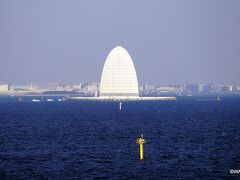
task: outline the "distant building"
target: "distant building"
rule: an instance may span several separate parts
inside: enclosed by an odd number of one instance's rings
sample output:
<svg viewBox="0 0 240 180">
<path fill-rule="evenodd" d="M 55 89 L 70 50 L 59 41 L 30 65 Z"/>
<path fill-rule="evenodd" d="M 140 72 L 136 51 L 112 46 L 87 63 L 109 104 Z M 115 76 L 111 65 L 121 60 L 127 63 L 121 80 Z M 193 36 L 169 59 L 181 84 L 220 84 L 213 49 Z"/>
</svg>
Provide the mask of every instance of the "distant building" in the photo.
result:
<svg viewBox="0 0 240 180">
<path fill-rule="evenodd" d="M 77 85 L 73 85 L 72 88 L 74 91 L 80 91 L 81 89 L 81 84 Z"/>
<path fill-rule="evenodd" d="M 84 85 L 85 86 L 81 89 L 81 93 L 82 92 L 86 94 L 95 94 L 95 92 L 99 90 L 99 85 L 96 83 L 90 83 L 92 84 Z"/>
<path fill-rule="evenodd" d="M 99 95 L 99 91 L 95 91 L 94 96 L 94 97 L 98 97 Z"/>
<path fill-rule="evenodd" d="M 144 86 L 140 85 L 139 86 L 139 91 L 142 92 L 144 91 Z"/>
<path fill-rule="evenodd" d="M 84 90 L 85 88 L 86 87 L 90 84 L 86 83 L 82 83 L 81 86 L 81 90 Z"/>
<path fill-rule="evenodd" d="M 54 90 L 60 87 L 62 85 L 58 82 L 48 82 L 47 85 L 48 90 L 49 89 L 53 89 Z"/>
<path fill-rule="evenodd" d="M 9 90 L 9 85 L 7 84 L 0 84 L 0 92 L 8 92 Z"/>
<path fill-rule="evenodd" d="M 214 92 L 220 92 L 222 87 L 222 85 L 218 85 L 214 84 L 213 91 Z"/>
<path fill-rule="evenodd" d="M 97 90 L 98 92 L 98 85 L 96 84 L 91 84 L 87 86 L 87 91 L 93 93 L 94 91 L 94 94 Z"/>
<path fill-rule="evenodd" d="M 143 92 L 142 90 L 143 94 L 149 94 L 157 92 L 156 91 L 156 87 L 153 85 L 147 85 L 147 84 L 143 86 Z"/>
<path fill-rule="evenodd" d="M 240 91 L 240 85 L 237 85 L 236 88 L 237 91 Z"/>
<path fill-rule="evenodd" d="M 156 90 L 157 92 L 166 93 L 172 92 L 176 92 L 178 90 L 174 87 L 167 86 L 163 87 L 165 86 L 161 87 L 158 87 Z"/>
<path fill-rule="evenodd" d="M 240 91 L 240 86 L 236 85 L 235 85 L 233 86 L 232 87 L 232 92 L 236 92 Z"/>
<path fill-rule="evenodd" d="M 214 84 L 212 83 L 208 84 L 203 86 L 203 92 L 208 93 L 210 93 L 214 91 Z"/>
<path fill-rule="evenodd" d="M 203 90 L 204 84 L 199 84 L 199 92 L 203 92 Z"/>
<path fill-rule="evenodd" d="M 229 86 L 224 86 L 221 88 L 221 92 L 226 93 L 231 92 L 231 87 Z"/>
<path fill-rule="evenodd" d="M 197 84 L 187 84 L 186 87 L 186 92 L 189 93 L 190 93 L 194 94 L 199 92 L 199 85 Z"/>
<path fill-rule="evenodd" d="M 72 91 L 72 89 L 70 85 L 63 85 L 63 90 L 66 91 Z"/>
</svg>

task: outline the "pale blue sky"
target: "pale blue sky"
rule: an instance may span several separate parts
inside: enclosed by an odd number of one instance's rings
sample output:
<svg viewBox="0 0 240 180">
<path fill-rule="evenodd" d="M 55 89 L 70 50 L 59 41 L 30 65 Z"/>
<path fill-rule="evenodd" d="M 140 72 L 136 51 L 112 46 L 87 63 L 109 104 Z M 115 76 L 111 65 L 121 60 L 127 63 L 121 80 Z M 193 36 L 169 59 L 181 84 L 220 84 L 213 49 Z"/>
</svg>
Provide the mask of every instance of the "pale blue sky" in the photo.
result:
<svg viewBox="0 0 240 180">
<path fill-rule="evenodd" d="M 125 47 L 133 58 L 140 84 L 157 84 L 202 83 L 215 82 L 221 84 L 240 84 L 240 0 L 136 0 L 123 0 L 115 1 L 97 0 L 93 1 L 89 0 L 40 0 L 0 0 L 0 82 L 11 82 L 32 81 L 39 82 L 56 81 L 69 83 L 90 82 L 99 82 L 103 65 L 106 58 L 111 49 L 118 45 Z"/>
</svg>

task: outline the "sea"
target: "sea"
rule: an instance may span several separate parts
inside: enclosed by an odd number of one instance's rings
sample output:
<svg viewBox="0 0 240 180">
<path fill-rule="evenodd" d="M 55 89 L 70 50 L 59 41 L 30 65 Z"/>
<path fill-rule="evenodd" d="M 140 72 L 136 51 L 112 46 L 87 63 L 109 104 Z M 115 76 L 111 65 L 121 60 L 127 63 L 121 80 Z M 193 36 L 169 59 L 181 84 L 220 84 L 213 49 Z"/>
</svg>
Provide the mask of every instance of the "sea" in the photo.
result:
<svg viewBox="0 0 240 180">
<path fill-rule="evenodd" d="M 177 97 L 177 101 L 161 101 L 123 102 L 121 111 L 119 107 L 119 102 L 73 101 L 57 101 L 57 97 L 52 97 L 54 101 L 31 102 L 36 97 L 22 97 L 22 101 L 18 101 L 18 97 L 0 96 L 0 179 L 185 179 L 240 179 L 240 96 L 224 96 L 219 100 L 215 97 Z M 139 145 L 136 140 L 143 134 L 145 140 L 144 149 L 144 160 L 139 160 Z"/>
</svg>

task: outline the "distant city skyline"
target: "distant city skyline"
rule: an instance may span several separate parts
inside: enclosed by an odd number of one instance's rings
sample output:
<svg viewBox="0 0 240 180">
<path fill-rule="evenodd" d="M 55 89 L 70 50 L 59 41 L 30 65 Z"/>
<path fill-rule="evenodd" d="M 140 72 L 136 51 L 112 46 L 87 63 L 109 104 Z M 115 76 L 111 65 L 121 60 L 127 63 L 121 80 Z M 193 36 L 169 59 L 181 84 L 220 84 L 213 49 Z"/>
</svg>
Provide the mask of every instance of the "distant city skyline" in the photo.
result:
<svg viewBox="0 0 240 180">
<path fill-rule="evenodd" d="M 81 98 L 82 96 L 86 96 L 102 97 L 117 96 L 123 94 L 121 89 L 118 94 L 113 93 L 107 94 L 110 96 L 101 96 L 103 92 L 101 89 L 101 83 L 87 83 L 71 84 L 67 84 L 54 82 L 50 82 L 43 85 L 40 85 L 36 83 L 16 84 L 0 84 L 0 95 L 11 95 L 15 96 L 24 95 L 34 95 L 32 94 L 38 95 L 42 94 L 47 95 L 47 94 L 51 95 L 64 93 L 62 94 L 67 95 L 74 94 L 79 94 Z M 151 94 L 159 95 L 163 94 L 174 95 L 205 95 L 210 94 L 214 95 L 219 94 L 224 95 L 222 94 L 229 95 L 240 95 L 240 84 L 236 85 L 231 84 L 227 85 L 222 85 L 210 83 L 206 84 L 186 84 L 164 85 L 158 85 L 140 84 L 136 87 L 139 94 L 144 95 L 153 95 Z M 138 96 L 134 94 L 130 94 L 132 98 L 137 98 Z M 109 89 L 111 92 L 113 91 Z"/>
<path fill-rule="evenodd" d="M 37 83 L 58 82 L 74 84 L 81 82 L 100 82 L 101 74 L 105 59 L 112 48 L 119 45 L 125 47 L 130 53 L 136 68 L 139 84 L 151 84 L 156 85 L 213 83 L 226 85 L 231 84 L 240 84 L 240 10 L 240 1 L 236 0 L 227 1 L 221 0 L 204 1 L 177 0 L 169 1 L 165 0 L 147 1 L 143 2 L 122 0 L 118 2 L 106 1 L 63 1 L 59 0 L 47 1 L 33 1 L 29 0 L 17 1 L 1 0 L 0 5 L 0 68 L 0 83 L 19 83 L 24 81 Z"/>
</svg>

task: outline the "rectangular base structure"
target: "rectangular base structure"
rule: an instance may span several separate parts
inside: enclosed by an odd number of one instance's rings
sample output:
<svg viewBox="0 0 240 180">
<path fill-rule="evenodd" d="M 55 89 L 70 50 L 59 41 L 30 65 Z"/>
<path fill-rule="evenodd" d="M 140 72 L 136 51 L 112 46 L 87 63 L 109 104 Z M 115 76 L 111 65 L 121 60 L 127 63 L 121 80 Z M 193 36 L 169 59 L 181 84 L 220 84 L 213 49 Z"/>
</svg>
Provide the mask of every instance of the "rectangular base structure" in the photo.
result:
<svg viewBox="0 0 240 180">
<path fill-rule="evenodd" d="M 176 100 L 176 97 L 68 97 L 69 100 L 80 100 L 84 101 L 82 100 L 89 101 L 172 101 Z"/>
</svg>

